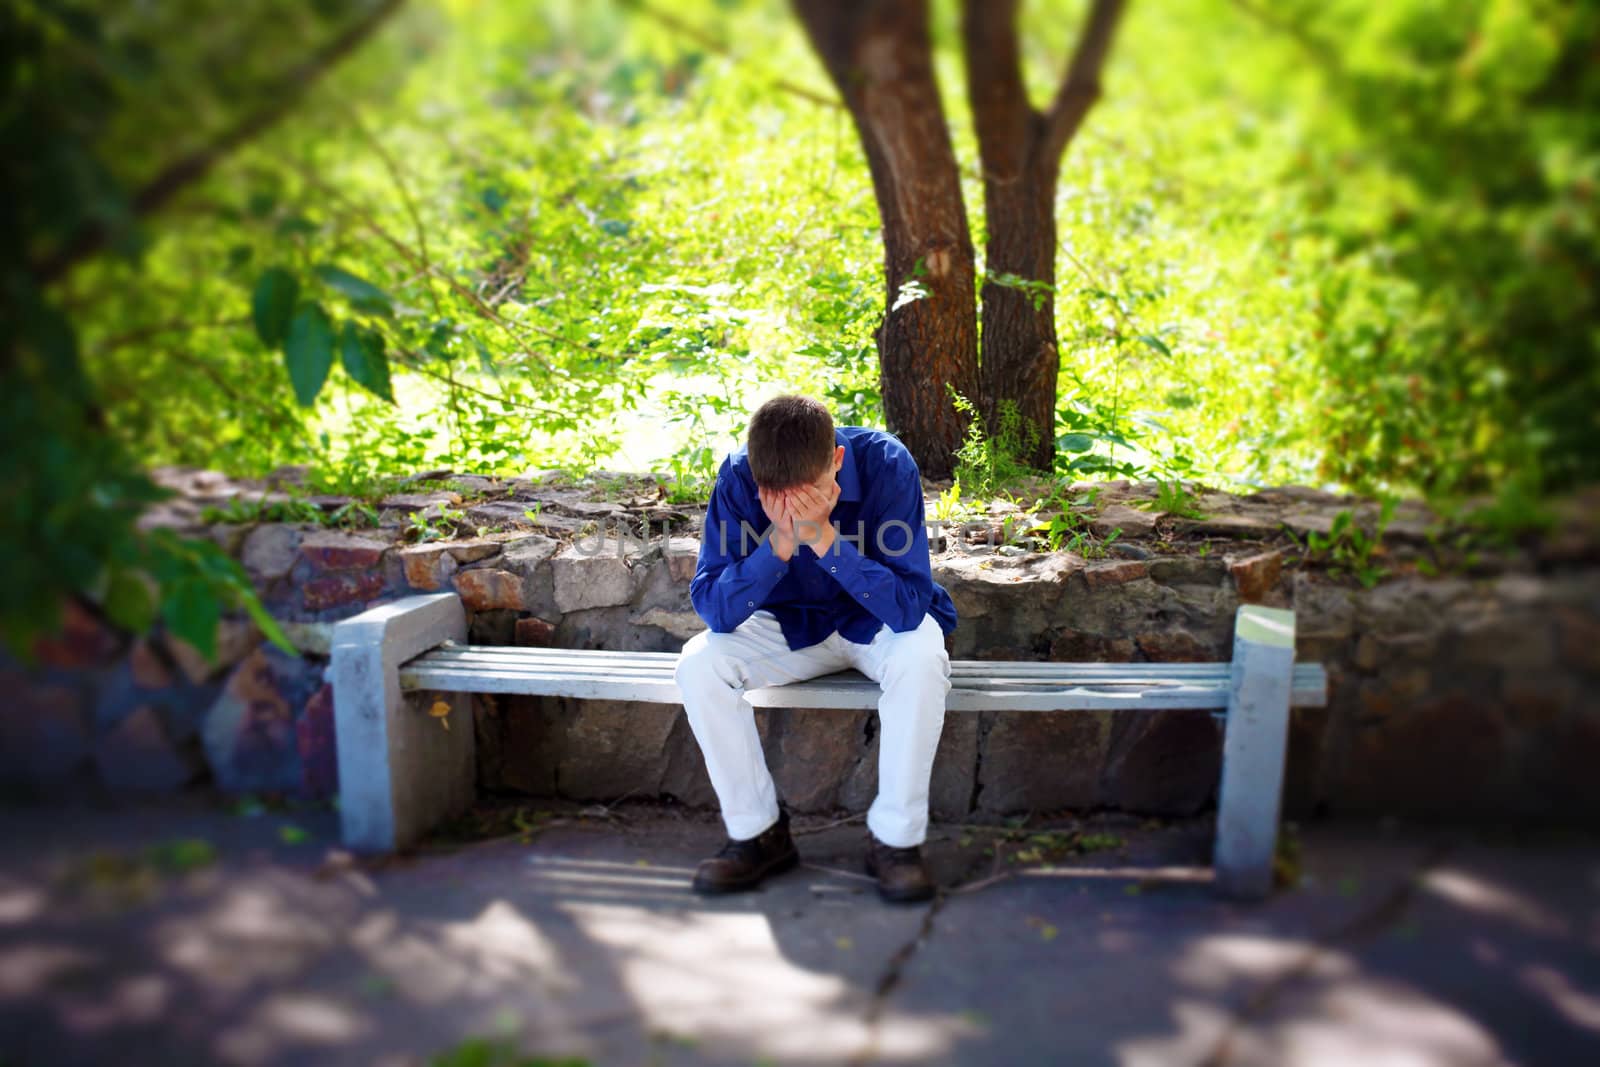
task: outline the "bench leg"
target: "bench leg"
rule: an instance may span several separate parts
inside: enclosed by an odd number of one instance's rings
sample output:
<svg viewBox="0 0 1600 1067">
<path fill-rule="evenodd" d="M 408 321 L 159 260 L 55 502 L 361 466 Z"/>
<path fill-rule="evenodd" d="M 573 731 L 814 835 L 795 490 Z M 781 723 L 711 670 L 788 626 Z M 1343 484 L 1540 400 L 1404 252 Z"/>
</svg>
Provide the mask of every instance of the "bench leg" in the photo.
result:
<svg viewBox="0 0 1600 1067">
<path fill-rule="evenodd" d="M 1249 605 L 1238 608 L 1225 734 L 1214 860 L 1216 887 L 1225 895 L 1246 898 L 1264 898 L 1271 890 L 1283 783 L 1294 656 L 1295 621 L 1292 611 Z"/>
<path fill-rule="evenodd" d="M 445 693 L 402 693 L 397 672 L 401 664 L 447 640 L 466 641 L 465 614 L 458 595 L 445 593 L 409 597 L 374 608 L 334 626 L 331 661 L 343 839 L 347 847 L 362 852 L 386 852 L 409 847 L 438 822 L 465 809 L 473 801 L 475 786 L 475 744 L 470 695 Z M 427 712 L 439 699 L 451 704 L 448 729 Z"/>
</svg>

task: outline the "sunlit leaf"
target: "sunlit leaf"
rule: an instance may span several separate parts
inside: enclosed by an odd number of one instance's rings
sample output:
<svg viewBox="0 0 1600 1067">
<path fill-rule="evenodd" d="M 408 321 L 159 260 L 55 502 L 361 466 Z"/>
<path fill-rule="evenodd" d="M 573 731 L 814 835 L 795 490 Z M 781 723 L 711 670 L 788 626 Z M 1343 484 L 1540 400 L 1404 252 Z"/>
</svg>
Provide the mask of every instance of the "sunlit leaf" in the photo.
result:
<svg viewBox="0 0 1600 1067">
<path fill-rule="evenodd" d="M 284 345 L 285 360 L 298 402 L 307 408 L 314 403 L 331 369 L 333 359 L 334 327 L 326 313 L 318 304 L 302 304 L 292 318 Z"/>
<path fill-rule="evenodd" d="M 347 298 L 355 308 L 366 312 L 385 315 L 393 314 L 393 302 L 389 295 L 383 290 L 355 274 L 333 265 L 323 264 L 316 267 L 316 274 L 325 283 Z"/>
<path fill-rule="evenodd" d="M 389 364 L 382 335 L 377 331 L 348 321 L 341 330 L 340 353 L 343 367 L 352 380 L 375 395 L 394 404 Z"/>
<path fill-rule="evenodd" d="M 267 269 L 258 279 L 252 298 L 252 315 L 257 334 L 269 348 L 276 348 L 283 343 L 288 332 L 298 292 L 298 283 L 294 276 L 281 267 Z"/>
</svg>

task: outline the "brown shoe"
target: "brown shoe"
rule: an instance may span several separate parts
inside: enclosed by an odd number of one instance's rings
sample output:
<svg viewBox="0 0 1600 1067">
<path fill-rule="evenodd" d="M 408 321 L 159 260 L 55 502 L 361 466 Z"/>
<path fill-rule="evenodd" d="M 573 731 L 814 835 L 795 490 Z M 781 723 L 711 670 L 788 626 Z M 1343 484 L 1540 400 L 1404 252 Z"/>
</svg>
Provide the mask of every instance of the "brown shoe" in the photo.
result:
<svg viewBox="0 0 1600 1067">
<path fill-rule="evenodd" d="M 868 873 L 877 879 L 879 894 L 884 900 L 896 903 L 926 901 L 935 895 L 935 887 L 925 868 L 919 846 L 901 847 L 890 846 L 880 841 L 868 831 L 865 866 Z"/>
<path fill-rule="evenodd" d="M 781 807 L 778 821 L 753 839 L 728 839 L 718 853 L 700 863 L 693 879 L 693 891 L 704 894 L 725 893 L 755 888 L 765 877 L 791 869 L 799 863 L 799 856 L 789 831 L 789 813 Z"/>
</svg>

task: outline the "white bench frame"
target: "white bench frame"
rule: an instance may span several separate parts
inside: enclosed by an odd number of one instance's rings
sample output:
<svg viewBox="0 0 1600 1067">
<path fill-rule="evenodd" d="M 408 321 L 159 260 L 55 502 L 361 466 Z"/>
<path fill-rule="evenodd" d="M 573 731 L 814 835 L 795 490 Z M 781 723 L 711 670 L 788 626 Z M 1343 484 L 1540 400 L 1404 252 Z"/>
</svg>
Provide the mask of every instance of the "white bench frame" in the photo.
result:
<svg viewBox="0 0 1600 1067">
<path fill-rule="evenodd" d="M 404 597 L 335 625 L 332 649 L 332 672 L 344 842 L 358 852 L 387 852 L 410 847 L 440 821 L 468 808 L 475 796 L 475 754 L 470 692 L 521 694 L 678 704 L 682 699 L 672 674 L 678 654 L 468 645 L 465 612 L 456 593 Z M 1294 663 L 1294 615 L 1291 611 L 1248 605 L 1237 610 L 1232 663 L 1167 664 L 953 661 L 948 711 L 1006 710 L 1024 712 L 1134 708 L 1215 708 L 1224 720 L 1223 764 L 1214 857 L 1216 887 L 1227 895 L 1257 899 L 1271 891 L 1290 708 L 1327 703 L 1326 674 L 1321 665 Z M 879 687 L 852 670 L 807 681 L 746 692 L 752 706 L 874 709 Z M 430 712 L 441 699 L 450 705 L 451 726 L 445 730 Z"/>
</svg>

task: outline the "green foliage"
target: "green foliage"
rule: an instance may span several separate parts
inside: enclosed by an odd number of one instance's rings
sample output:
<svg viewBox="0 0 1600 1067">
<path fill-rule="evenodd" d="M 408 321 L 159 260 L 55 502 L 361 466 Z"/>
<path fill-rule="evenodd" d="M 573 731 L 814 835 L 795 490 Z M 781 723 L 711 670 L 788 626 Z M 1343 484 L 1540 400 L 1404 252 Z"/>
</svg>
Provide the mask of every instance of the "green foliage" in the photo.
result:
<svg viewBox="0 0 1600 1067">
<path fill-rule="evenodd" d="M 1392 519 L 1395 503 L 1394 498 L 1387 498 L 1382 502 L 1374 530 L 1369 533 L 1360 526 L 1350 509 L 1342 509 L 1334 516 L 1327 535 L 1312 531 L 1307 534 L 1304 546 L 1308 559 L 1327 564 L 1331 573 L 1349 575 L 1370 589 L 1389 572 L 1372 558 L 1381 551 L 1383 533 Z"/>
<path fill-rule="evenodd" d="M 469 531 L 465 511 L 441 506 L 438 517 L 429 517 L 424 511 L 414 514 L 404 532 L 406 538 L 415 543 L 422 543 L 439 540 L 449 540 Z"/>
<path fill-rule="evenodd" d="M 114 5 L 27 0 L 0 13 L 8 101 L 0 125 L 13 162 L 0 177 L 0 223 L 14 252 L 0 267 L 6 559 L 0 625 L 13 648 L 53 620 L 63 593 L 89 594 L 135 620 L 148 614 L 134 586 L 161 552 L 132 523 L 161 494 L 139 471 L 172 462 L 259 476 L 285 464 L 308 464 L 314 489 L 373 500 L 397 475 L 436 465 L 480 474 L 607 464 L 670 470 L 669 501 L 696 502 L 761 397 L 792 388 L 824 394 L 841 423 L 883 424 L 873 337 L 886 311 L 929 296 L 923 271 L 889 292 L 870 177 L 848 116 L 793 88 L 832 94 L 791 13 L 779 0 L 684 0 L 666 21 L 638 4 L 546 0 L 535 8 L 418 0 L 309 83 L 307 61 L 376 9 L 371 0 Z M 1513 537 L 1540 522 L 1534 502 L 1549 490 L 1600 477 L 1596 190 L 1600 180 L 1600 8 L 1575 1 L 1168 1 L 1131 5 L 1098 104 L 1062 163 L 1056 285 L 983 268 L 979 277 L 1054 310 L 1060 343 L 1055 474 L 1063 479 L 1144 478 L 1235 485 L 1312 481 L 1368 493 L 1425 491 L 1441 506 L 1492 493 L 1474 520 Z M 1081 2 L 1037 0 L 1021 10 L 1024 67 L 1034 102 L 1047 100 L 1078 31 Z M 961 457 L 964 491 L 986 497 L 1015 477 L 1027 441 L 1004 410 L 992 439 L 975 423 Z M 935 7 L 934 39 L 959 159 L 976 160 L 951 9 Z M 191 555 L 178 592 L 149 595 L 193 623 L 216 576 Z M 962 184 L 981 249 L 981 173 L 964 165 Z M 1064 545 L 1084 532 L 1053 515 L 1047 536 Z M 162 180 L 194 176 L 167 197 Z M 360 506 L 335 521 L 367 522 Z"/>
<path fill-rule="evenodd" d="M 1033 473 L 1025 459 L 1037 441 L 1037 429 L 1032 423 L 1024 420 L 1014 402 L 1002 401 L 998 415 L 998 428 L 992 437 L 985 433 L 981 415 L 971 401 L 960 395 L 948 382 L 946 387 L 956 411 L 968 418 L 966 439 L 957 450 L 956 480 L 963 483 L 980 496 L 985 496 Z"/>
<path fill-rule="evenodd" d="M 1197 499 L 1179 479 L 1167 480 L 1158 480 L 1157 498 L 1139 505 L 1162 514 L 1195 519 L 1202 518 L 1205 512 L 1199 507 Z"/>
<path fill-rule="evenodd" d="M 986 271 L 983 276 L 983 282 L 1017 290 L 1025 294 L 1035 311 L 1042 310 L 1053 297 L 1054 287 L 1048 283 L 1039 280 L 1023 278 L 1013 273 Z"/>
</svg>

